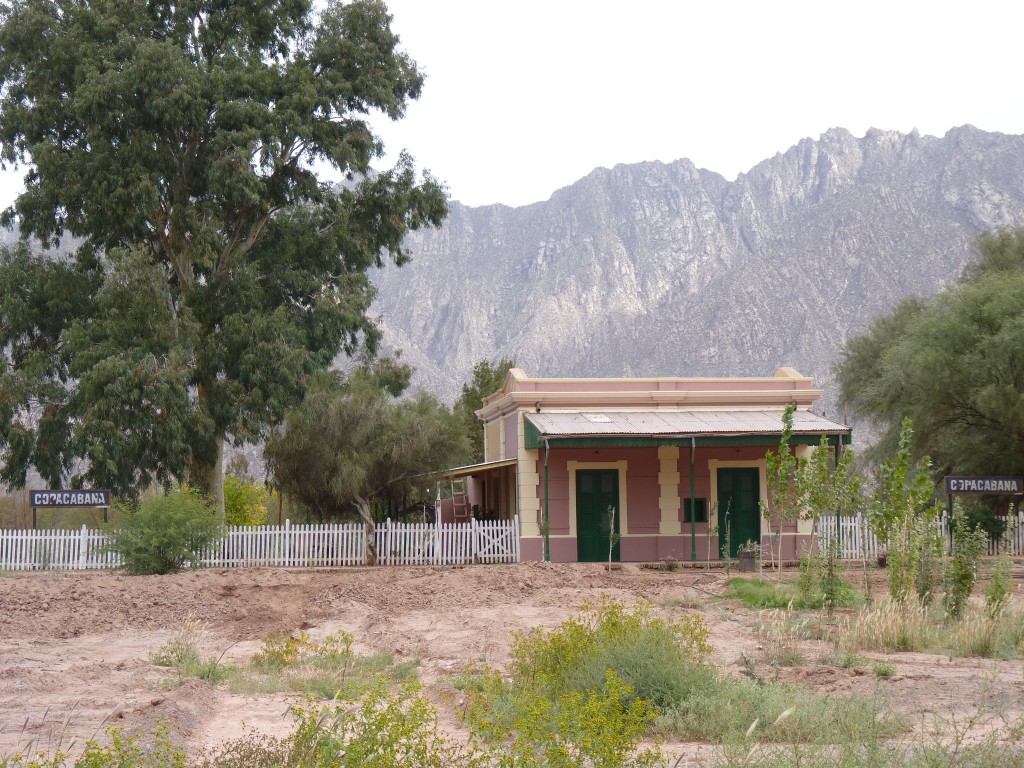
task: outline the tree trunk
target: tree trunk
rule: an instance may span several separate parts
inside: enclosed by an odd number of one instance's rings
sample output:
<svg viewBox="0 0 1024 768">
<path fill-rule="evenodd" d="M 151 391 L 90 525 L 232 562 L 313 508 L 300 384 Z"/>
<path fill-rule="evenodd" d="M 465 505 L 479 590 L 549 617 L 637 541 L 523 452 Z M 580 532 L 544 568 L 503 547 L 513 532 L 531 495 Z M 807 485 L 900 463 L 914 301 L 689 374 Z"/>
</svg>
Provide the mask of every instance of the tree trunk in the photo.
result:
<svg viewBox="0 0 1024 768">
<path fill-rule="evenodd" d="M 207 464 L 200 462 L 194 462 L 192 482 L 199 483 L 214 505 L 222 523 L 225 519 L 224 480 L 223 468 L 225 439 L 222 433 L 215 438 L 216 456 L 212 464 Z M 198 386 L 198 396 L 201 403 L 208 397 L 209 386 L 201 381 Z"/>
<path fill-rule="evenodd" d="M 224 450 L 224 438 L 219 436 L 216 440 L 216 458 L 212 464 L 196 462 L 193 466 L 191 482 L 200 486 L 209 497 L 217 510 L 222 523 L 225 517 L 224 480 L 223 468 Z"/>
<path fill-rule="evenodd" d="M 375 523 L 372 517 L 368 501 L 357 496 L 355 504 L 357 510 L 365 525 L 366 541 L 365 565 L 376 565 L 378 560 L 378 554 L 375 535 L 376 529 Z"/>
</svg>

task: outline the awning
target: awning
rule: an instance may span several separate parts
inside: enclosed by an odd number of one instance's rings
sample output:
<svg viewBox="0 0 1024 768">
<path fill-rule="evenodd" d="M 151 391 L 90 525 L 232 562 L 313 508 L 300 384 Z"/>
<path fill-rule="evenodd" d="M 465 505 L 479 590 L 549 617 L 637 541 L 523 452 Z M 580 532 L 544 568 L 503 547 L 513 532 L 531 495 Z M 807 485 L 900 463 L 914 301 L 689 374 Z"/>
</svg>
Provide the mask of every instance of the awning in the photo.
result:
<svg viewBox="0 0 1024 768">
<path fill-rule="evenodd" d="M 515 466 L 517 462 L 515 458 L 505 460 L 486 462 L 449 469 L 434 473 L 430 476 L 440 478 L 457 478 L 481 474 L 488 471 L 506 467 Z"/>
<path fill-rule="evenodd" d="M 769 444 L 782 434 L 784 409 L 764 410 L 705 410 L 671 411 L 659 410 L 547 412 L 526 414 L 526 448 L 538 448 L 545 440 L 565 446 L 617 445 L 622 446 L 671 445 L 752 445 Z M 822 435 L 849 442 L 850 428 L 805 410 L 798 410 L 793 413 L 793 442 L 797 444 L 817 443 Z"/>
</svg>

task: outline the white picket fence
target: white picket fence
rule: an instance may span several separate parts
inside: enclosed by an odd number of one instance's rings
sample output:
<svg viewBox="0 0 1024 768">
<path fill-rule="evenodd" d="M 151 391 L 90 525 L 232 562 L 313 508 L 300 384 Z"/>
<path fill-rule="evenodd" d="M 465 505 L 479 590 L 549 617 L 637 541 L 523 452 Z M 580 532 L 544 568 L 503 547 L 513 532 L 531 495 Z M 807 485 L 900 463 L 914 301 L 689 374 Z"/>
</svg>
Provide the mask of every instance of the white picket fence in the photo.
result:
<svg viewBox="0 0 1024 768">
<path fill-rule="evenodd" d="M 294 525 L 287 521 L 282 526 L 228 527 L 223 538 L 201 555 L 198 565 L 208 567 L 334 567 L 364 565 L 366 557 L 366 531 L 362 523 Z M 464 565 L 476 563 L 510 563 L 520 561 L 520 536 L 519 521 L 517 516 L 507 521 L 475 521 L 440 525 L 399 523 L 389 520 L 376 527 L 375 538 L 380 565 Z M 0 530 L 0 570 L 91 570 L 116 568 L 120 564 L 118 556 L 106 549 L 107 535 L 83 525 L 80 530 Z"/>
<path fill-rule="evenodd" d="M 828 546 L 834 537 L 839 536 L 840 550 L 840 557 L 846 559 L 877 558 L 881 550 L 877 540 L 865 516 L 839 516 L 837 529 L 837 516 L 824 516 L 820 518 L 818 526 L 819 541 L 822 546 Z M 1024 557 L 1024 509 L 1016 515 L 1007 518 L 1007 532 L 1002 541 L 989 541 L 988 556 L 995 556 L 1002 552 L 1004 544 L 1011 555 Z M 944 542 L 949 542 L 948 514 L 944 511 L 938 522 Z"/>
</svg>

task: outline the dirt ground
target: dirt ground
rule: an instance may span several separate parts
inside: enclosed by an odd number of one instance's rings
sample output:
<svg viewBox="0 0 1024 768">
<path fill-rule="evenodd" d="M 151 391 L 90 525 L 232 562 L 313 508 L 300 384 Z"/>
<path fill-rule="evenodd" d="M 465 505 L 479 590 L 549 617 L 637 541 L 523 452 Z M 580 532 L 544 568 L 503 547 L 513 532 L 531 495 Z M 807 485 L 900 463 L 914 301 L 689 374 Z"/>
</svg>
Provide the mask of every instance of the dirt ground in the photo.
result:
<svg viewBox="0 0 1024 768">
<path fill-rule="evenodd" d="M 606 595 L 626 602 L 649 601 L 666 617 L 695 609 L 710 626 L 714 663 L 738 674 L 742 657 L 764 658 L 757 627 L 766 617 L 720 597 L 726 585 L 721 573 L 651 571 L 630 566 L 608 573 L 600 565 L 526 564 L 456 568 L 376 568 L 321 571 L 274 569 L 205 570 L 160 577 L 134 577 L 105 573 L 7 573 L 0 576 L 0 754 L 75 747 L 111 726 L 152 729 L 161 721 L 193 754 L 253 730 L 282 736 L 290 730 L 287 695 L 238 696 L 195 679 L 179 681 L 174 671 L 153 665 L 149 658 L 188 620 L 202 622 L 204 653 L 238 664 L 257 652 L 264 636 L 305 631 L 316 641 L 342 628 L 355 636 L 358 650 L 390 653 L 401 659 L 419 659 L 418 675 L 431 692 L 445 688 L 445 679 L 474 663 L 504 664 L 514 630 L 557 626 L 587 599 Z M 1024 713 L 1024 684 L 1021 661 L 957 659 L 925 654 L 861 654 L 871 660 L 893 662 L 896 674 L 879 680 L 867 669 L 841 669 L 819 663 L 830 648 L 824 641 L 801 641 L 802 665 L 760 671 L 822 692 L 881 691 L 899 709 L 924 719 L 936 713 L 971 711 L 996 700 L 1009 712 Z M 461 728 L 449 706 L 439 703 L 444 728 L 455 733 Z M 666 744 L 666 754 L 695 754 L 701 745 Z M 1018 579 L 1016 601 L 1023 597 Z"/>
</svg>

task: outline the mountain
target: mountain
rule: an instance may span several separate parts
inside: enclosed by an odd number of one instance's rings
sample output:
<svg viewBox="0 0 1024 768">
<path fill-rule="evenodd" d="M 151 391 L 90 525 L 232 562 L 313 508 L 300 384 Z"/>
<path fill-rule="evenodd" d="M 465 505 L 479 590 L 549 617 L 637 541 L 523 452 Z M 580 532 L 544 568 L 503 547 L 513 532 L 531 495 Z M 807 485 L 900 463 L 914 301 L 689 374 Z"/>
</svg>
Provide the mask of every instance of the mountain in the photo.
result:
<svg viewBox="0 0 1024 768">
<path fill-rule="evenodd" d="M 730 181 L 685 159 L 600 168 L 543 202 L 516 208 L 499 205 L 470 208 L 453 201 L 449 219 L 441 229 L 414 233 L 407 242 L 414 259 L 407 267 L 381 269 L 375 277 L 385 342 L 418 368 L 416 383 L 451 400 L 478 360 L 507 356 L 535 376 L 769 375 L 782 365 L 793 366 L 826 388 L 828 405 L 835 402 L 831 366 L 844 341 L 907 294 L 929 295 L 956 278 L 969 256 L 972 239 L 984 229 L 1024 225 L 1024 136 L 1010 136 L 962 126 L 940 138 L 872 129 L 861 139 L 838 127 L 816 140 L 806 139 Z"/>
</svg>

